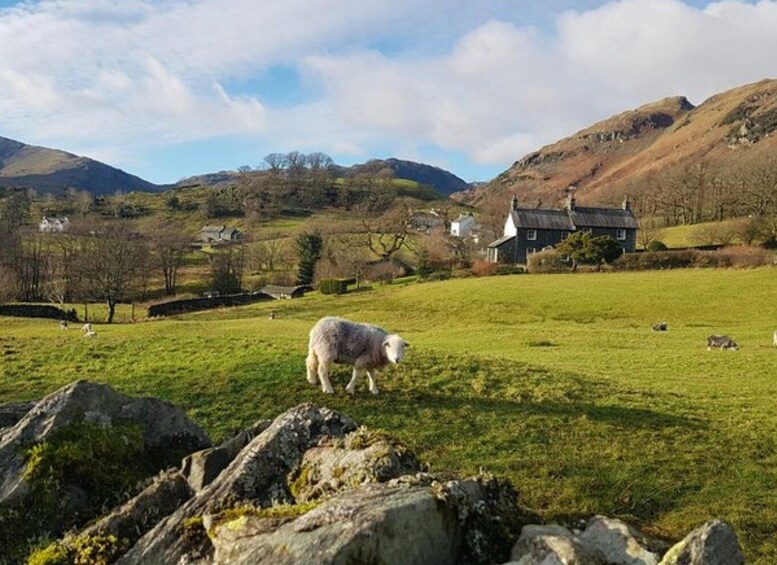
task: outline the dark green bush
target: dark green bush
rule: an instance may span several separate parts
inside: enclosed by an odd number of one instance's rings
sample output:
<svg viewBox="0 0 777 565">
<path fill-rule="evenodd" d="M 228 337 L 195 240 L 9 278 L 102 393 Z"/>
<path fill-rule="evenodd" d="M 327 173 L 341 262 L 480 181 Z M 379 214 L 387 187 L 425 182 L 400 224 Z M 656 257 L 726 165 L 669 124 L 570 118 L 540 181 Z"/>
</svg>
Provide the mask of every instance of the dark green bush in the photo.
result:
<svg viewBox="0 0 777 565">
<path fill-rule="evenodd" d="M 322 294 L 345 294 L 347 290 L 348 281 L 344 279 L 326 279 L 319 282 L 319 289 Z"/>
<path fill-rule="evenodd" d="M 653 240 L 648 243 L 645 249 L 646 251 L 650 252 L 665 251 L 669 249 L 662 241 L 658 240 Z"/>
</svg>

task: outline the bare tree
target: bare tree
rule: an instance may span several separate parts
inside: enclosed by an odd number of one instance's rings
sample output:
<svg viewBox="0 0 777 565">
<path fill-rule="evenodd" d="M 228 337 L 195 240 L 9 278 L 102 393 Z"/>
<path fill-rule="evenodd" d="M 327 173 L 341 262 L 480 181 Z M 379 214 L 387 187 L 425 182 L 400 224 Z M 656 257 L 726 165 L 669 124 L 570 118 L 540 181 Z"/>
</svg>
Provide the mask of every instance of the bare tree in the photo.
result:
<svg viewBox="0 0 777 565">
<path fill-rule="evenodd" d="M 409 239 L 410 232 L 409 221 L 412 211 L 406 199 L 398 199 L 393 207 L 380 216 L 371 218 L 367 217 L 362 220 L 365 233 L 365 244 L 367 248 L 382 259 L 387 261 L 402 248 L 411 249 L 412 245 Z"/>
<path fill-rule="evenodd" d="M 91 297 L 105 301 L 108 307 L 107 323 L 113 323 L 116 306 L 121 300 L 126 300 L 143 267 L 148 252 L 145 242 L 124 222 L 111 222 L 100 225 L 81 238 L 82 246 L 79 263 L 79 268 L 87 285 L 88 291 Z"/>
<path fill-rule="evenodd" d="M 169 296 L 175 296 L 179 270 L 183 263 L 185 255 L 190 245 L 191 238 L 185 231 L 181 223 L 170 220 L 162 220 L 152 224 L 147 234 L 154 266 L 161 271 L 165 286 L 165 293 Z"/>
</svg>

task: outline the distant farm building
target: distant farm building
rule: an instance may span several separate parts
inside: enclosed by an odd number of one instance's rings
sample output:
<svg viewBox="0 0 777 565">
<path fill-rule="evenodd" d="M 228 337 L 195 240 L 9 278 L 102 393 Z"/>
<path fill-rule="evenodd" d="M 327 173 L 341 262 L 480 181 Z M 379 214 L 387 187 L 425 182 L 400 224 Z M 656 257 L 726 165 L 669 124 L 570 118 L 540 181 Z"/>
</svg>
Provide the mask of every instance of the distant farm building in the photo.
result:
<svg viewBox="0 0 777 565">
<path fill-rule="evenodd" d="M 200 234 L 200 238 L 203 243 L 210 243 L 233 242 L 239 241 L 241 237 L 241 232 L 235 228 L 230 228 L 223 225 L 217 225 L 213 226 L 206 226 L 201 229 Z"/>
<path fill-rule="evenodd" d="M 46 217 L 44 216 L 40 222 L 38 227 L 40 232 L 67 232 L 70 226 L 70 220 L 66 217 L 59 218 L 55 217 Z"/>
<path fill-rule="evenodd" d="M 461 238 L 473 237 L 479 228 L 472 214 L 460 215 L 457 219 L 451 222 L 450 231 L 450 235 Z"/>
<path fill-rule="evenodd" d="M 434 210 L 429 211 L 419 212 L 414 212 L 408 220 L 408 227 L 413 230 L 428 233 L 434 231 L 436 228 L 445 227 L 445 220 Z"/>
<path fill-rule="evenodd" d="M 626 253 L 635 251 L 638 224 L 631 211 L 628 200 L 625 198 L 621 208 L 606 208 L 580 207 L 575 204 L 574 192 L 570 192 L 564 209 L 551 209 L 521 208 L 515 195 L 505 223 L 503 237 L 488 245 L 487 255 L 488 261 L 519 264 L 525 264 L 529 255 L 547 248 L 555 246 L 572 233 L 578 231 L 589 231 L 596 237 L 607 235 L 616 240 Z"/>
</svg>

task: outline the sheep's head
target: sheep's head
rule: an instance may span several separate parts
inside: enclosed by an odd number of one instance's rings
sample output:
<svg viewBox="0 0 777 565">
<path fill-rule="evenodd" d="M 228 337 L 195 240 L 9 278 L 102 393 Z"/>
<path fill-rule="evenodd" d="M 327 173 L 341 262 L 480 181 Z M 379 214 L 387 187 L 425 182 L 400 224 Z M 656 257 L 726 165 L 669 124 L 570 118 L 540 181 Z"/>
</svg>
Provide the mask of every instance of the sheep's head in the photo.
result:
<svg viewBox="0 0 777 565">
<path fill-rule="evenodd" d="M 388 361 L 394 364 L 401 362 L 404 356 L 404 349 L 410 345 L 395 333 L 387 336 L 383 342 L 383 346 L 384 352 Z"/>
</svg>

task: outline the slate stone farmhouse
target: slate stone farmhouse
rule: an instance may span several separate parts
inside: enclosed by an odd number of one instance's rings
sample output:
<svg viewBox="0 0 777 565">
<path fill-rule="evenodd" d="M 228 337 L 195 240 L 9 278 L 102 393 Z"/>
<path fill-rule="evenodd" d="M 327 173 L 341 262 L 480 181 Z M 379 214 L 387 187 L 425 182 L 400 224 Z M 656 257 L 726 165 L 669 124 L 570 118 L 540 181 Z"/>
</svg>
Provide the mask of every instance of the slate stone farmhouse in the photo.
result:
<svg viewBox="0 0 777 565">
<path fill-rule="evenodd" d="M 241 232 L 235 228 L 227 227 L 224 225 L 207 225 L 202 228 L 200 232 L 200 238 L 203 243 L 218 243 L 239 241 L 241 238 Z"/>
<path fill-rule="evenodd" d="M 635 249 L 638 224 L 631 211 L 627 197 L 620 208 L 598 208 L 576 206 L 573 190 L 568 194 L 565 209 L 520 208 L 517 197 L 513 196 L 511 208 L 505 223 L 503 237 L 489 244 L 487 250 L 487 259 L 492 262 L 519 264 L 525 264 L 529 255 L 549 247 L 553 247 L 572 233 L 578 231 L 590 231 L 594 237 L 606 235 L 610 236 L 623 246 L 624 252 L 633 252 Z"/>
</svg>

